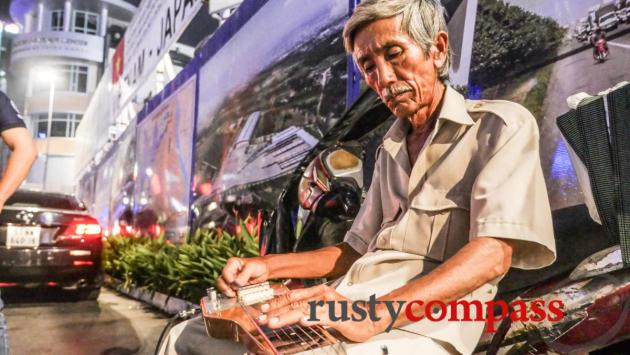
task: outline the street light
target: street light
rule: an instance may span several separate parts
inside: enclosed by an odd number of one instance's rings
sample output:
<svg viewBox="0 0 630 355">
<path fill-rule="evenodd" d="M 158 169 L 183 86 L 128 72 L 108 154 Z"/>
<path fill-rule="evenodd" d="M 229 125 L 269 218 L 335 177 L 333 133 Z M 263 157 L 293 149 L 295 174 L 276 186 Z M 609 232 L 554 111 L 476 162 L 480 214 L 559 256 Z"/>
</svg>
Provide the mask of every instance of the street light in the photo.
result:
<svg viewBox="0 0 630 355">
<path fill-rule="evenodd" d="M 50 84 L 49 96 L 48 115 L 47 123 L 46 144 L 46 156 L 44 169 L 43 182 L 43 189 L 45 192 L 47 185 L 47 176 L 49 156 L 49 150 L 52 126 L 52 121 L 53 109 L 55 86 L 55 82 L 57 78 L 56 74 L 52 68 L 48 67 L 39 67 L 34 70 L 35 80 L 42 82 L 49 82 Z"/>
</svg>

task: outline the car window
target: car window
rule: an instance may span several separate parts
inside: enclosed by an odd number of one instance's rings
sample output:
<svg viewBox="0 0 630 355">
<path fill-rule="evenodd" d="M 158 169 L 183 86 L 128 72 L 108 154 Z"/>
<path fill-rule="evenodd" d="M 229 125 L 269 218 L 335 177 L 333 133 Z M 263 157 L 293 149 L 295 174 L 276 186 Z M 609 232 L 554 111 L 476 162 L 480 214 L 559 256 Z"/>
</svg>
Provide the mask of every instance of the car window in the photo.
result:
<svg viewBox="0 0 630 355">
<path fill-rule="evenodd" d="M 84 204 L 74 197 L 68 195 L 58 194 L 50 194 L 35 192 L 18 191 L 14 195 L 10 197 L 5 205 L 15 207 L 32 207 L 56 209 L 69 210 L 79 210 L 83 211 L 86 210 Z"/>
</svg>

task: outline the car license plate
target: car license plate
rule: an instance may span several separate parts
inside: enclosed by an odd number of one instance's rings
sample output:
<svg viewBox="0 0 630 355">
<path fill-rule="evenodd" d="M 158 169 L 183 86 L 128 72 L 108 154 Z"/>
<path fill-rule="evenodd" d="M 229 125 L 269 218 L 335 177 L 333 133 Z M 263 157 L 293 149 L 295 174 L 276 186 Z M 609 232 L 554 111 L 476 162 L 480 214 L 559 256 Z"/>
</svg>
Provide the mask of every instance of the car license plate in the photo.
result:
<svg viewBox="0 0 630 355">
<path fill-rule="evenodd" d="M 8 248 L 15 247 L 38 247 L 40 242 L 41 227 L 25 227 L 7 226 L 7 234 L 6 245 Z"/>
</svg>

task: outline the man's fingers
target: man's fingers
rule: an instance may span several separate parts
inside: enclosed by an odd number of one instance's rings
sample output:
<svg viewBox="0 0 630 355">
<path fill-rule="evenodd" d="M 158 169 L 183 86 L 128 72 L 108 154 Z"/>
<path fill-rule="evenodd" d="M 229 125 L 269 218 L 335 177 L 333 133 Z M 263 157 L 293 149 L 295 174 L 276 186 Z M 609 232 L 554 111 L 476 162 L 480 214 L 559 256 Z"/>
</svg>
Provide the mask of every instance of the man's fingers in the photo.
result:
<svg viewBox="0 0 630 355">
<path fill-rule="evenodd" d="M 276 309 L 280 309 L 291 304 L 308 300 L 318 298 L 319 295 L 327 293 L 329 290 L 329 286 L 323 285 L 319 285 L 313 287 L 293 290 L 288 292 L 281 296 L 269 301 L 266 305 L 264 303 L 261 307 L 261 311 L 266 313 Z"/>
<path fill-rule="evenodd" d="M 267 316 L 268 318 L 267 326 L 273 329 L 280 328 L 285 326 L 294 324 L 299 323 L 301 319 L 306 315 L 300 310 L 295 309 L 291 311 L 276 315 L 271 317 Z"/>
<path fill-rule="evenodd" d="M 217 286 L 222 293 L 229 297 L 236 297 L 236 293 L 230 288 L 224 280 L 223 277 L 219 277 L 217 281 Z"/>
<path fill-rule="evenodd" d="M 253 263 L 247 263 L 240 271 L 236 277 L 233 281 L 233 284 L 239 287 L 246 286 L 252 277 L 253 276 L 257 276 L 259 275 L 254 275 L 256 271 L 257 265 Z"/>
<path fill-rule="evenodd" d="M 309 314 L 310 309 L 309 305 L 307 301 L 301 301 L 299 302 L 294 302 L 283 306 L 279 308 L 276 308 L 265 313 L 268 319 L 276 317 L 285 313 L 289 313 L 291 312 L 298 311 L 305 315 Z"/>
<path fill-rule="evenodd" d="M 230 258 L 226 263 L 225 267 L 223 269 L 222 276 L 225 282 L 229 285 L 233 283 L 243 267 L 243 261 L 238 258 Z"/>
</svg>

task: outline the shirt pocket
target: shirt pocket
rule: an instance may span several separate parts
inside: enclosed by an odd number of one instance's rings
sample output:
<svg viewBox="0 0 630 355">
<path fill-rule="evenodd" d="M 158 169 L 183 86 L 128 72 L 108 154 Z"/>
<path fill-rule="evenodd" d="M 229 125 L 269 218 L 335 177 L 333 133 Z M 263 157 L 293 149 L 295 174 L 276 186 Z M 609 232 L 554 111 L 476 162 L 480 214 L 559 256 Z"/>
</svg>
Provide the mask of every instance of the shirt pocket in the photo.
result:
<svg viewBox="0 0 630 355">
<path fill-rule="evenodd" d="M 448 193 L 425 186 L 410 202 L 410 208 L 407 214 L 406 228 L 402 247 L 404 251 L 417 253 L 438 261 L 444 261 L 453 255 L 469 241 L 469 198 L 464 194 L 458 194 Z"/>
</svg>

